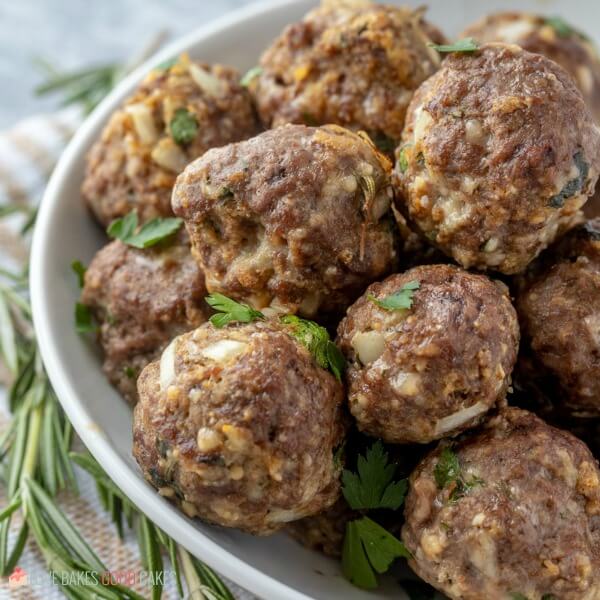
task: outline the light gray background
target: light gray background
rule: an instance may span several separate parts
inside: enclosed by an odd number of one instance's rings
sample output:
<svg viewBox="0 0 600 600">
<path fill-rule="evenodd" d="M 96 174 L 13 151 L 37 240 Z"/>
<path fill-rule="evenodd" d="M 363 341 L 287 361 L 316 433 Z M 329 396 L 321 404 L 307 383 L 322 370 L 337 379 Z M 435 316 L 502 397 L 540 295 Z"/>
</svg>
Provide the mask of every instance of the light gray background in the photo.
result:
<svg viewBox="0 0 600 600">
<path fill-rule="evenodd" d="M 125 61 L 138 51 L 161 29 L 167 30 L 172 38 L 187 32 L 235 8 L 248 4 L 253 0 L 0 0 L 0 129 L 6 128 L 20 118 L 36 112 L 51 110 L 57 106 L 57 98 L 40 99 L 33 96 L 33 89 L 43 78 L 33 65 L 33 57 L 43 57 L 62 69 L 70 69 L 110 61 Z M 381 0 L 393 3 L 403 3 L 415 5 L 428 4 L 431 19 L 450 35 L 458 32 L 461 26 L 488 12 L 501 9 L 519 10 L 523 3 L 518 0 Z M 568 14 L 557 9 L 558 0 L 536 0 L 539 12 L 554 14 L 562 12 L 563 16 L 596 39 L 600 38 L 600 3 L 596 0 L 570 0 Z M 447 4 L 456 6 L 454 11 L 448 13 Z"/>
</svg>

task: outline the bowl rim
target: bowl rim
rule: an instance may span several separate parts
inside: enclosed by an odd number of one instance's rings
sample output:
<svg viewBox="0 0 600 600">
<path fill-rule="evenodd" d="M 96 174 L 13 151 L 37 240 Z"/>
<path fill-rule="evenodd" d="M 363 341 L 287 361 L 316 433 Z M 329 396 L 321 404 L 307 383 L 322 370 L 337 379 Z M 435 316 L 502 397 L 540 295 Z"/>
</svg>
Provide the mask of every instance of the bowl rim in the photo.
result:
<svg viewBox="0 0 600 600">
<path fill-rule="evenodd" d="M 231 11 L 217 18 L 170 43 L 139 66 L 120 83 L 81 124 L 63 152 L 50 178 L 40 204 L 31 247 L 29 279 L 33 320 L 42 359 L 50 381 L 65 412 L 79 436 L 91 453 L 101 464 L 111 478 L 135 505 L 150 518 L 161 515 L 160 527 L 178 543 L 218 572 L 253 593 L 271 600 L 312 600 L 310 596 L 296 590 L 238 558 L 201 532 L 191 527 L 188 520 L 178 510 L 162 511 L 159 496 L 149 492 L 147 485 L 137 477 L 132 477 L 132 470 L 99 428 L 89 426 L 93 418 L 80 398 L 71 379 L 64 373 L 50 325 L 51 318 L 44 289 L 49 229 L 51 225 L 55 202 L 64 181 L 70 177 L 74 164 L 88 146 L 94 131 L 106 121 L 110 114 L 152 67 L 185 51 L 208 37 L 251 18 L 266 14 L 272 10 L 294 4 L 306 4 L 306 0 L 262 0 Z"/>
</svg>

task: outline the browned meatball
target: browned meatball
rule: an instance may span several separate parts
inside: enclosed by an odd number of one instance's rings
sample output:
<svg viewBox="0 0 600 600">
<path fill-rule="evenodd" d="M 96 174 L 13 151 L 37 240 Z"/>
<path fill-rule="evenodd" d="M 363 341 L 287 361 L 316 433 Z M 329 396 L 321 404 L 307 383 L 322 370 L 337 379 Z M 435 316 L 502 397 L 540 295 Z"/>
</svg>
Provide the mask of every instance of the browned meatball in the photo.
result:
<svg viewBox="0 0 600 600">
<path fill-rule="evenodd" d="M 170 200 L 175 178 L 191 160 L 201 155 L 209 148 L 248 138 L 258 132 L 258 125 L 249 94 L 238 82 L 240 73 L 229 67 L 192 62 L 184 55 L 171 67 L 154 69 L 140 85 L 134 94 L 113 115 L 87 157 L 87 168 L 82 190 L 83 196 L 98 221 L 104 226 L 135 209 L 141 221 L 172 214 Z"/>
<path fill-rule="evenodd" d="M 585 444 L 570 434 L 549 426 L 531 413 L 512 407 L 489 421 L 484 429 L 472 437 L 466 436 L 453 446 L 443 443 L 421 463 L 410 479 L 410 488 L 405 507 L 406 522 L 401 536 L 414 557 L 408 563 L 418 575 L 454 600 L 502 600 L 510 598 L 577 600 L 592 600 L 600 597 L 600 487 L 598 466 Z"/>
<path fill-rule="evenodd" d="M 303 123 L 309 125 L 335 123 L 349 128 L 368 132 L 384 151 L 391 153 L 400 137 L 408 104 L 415 89 L 440 66 L 439 55 L 429 45 L 429 34 L 439 39 L 440 32 L 423 22 L 422 11 L 363 2 L 327 3 L 309 13 L 302 21 L 288 26 L 261 58 L 262 73 L 252 82 L 251 88 L 263 122 L 270 127 L 288 123 Z"/>
<path fill-rule="evenodd" d="M 172 338 L 199 325 L 207 319 L 210 310 L 204 299 L 206 292 L 203 274 L 192 257 L 187 236 L 182 234 L 172 243 L 143 250 L 130 247 L 119 241 L 113 241 L 98 252 L 87 270 L 81 301 L 90 308 L 99 326 L 98 336 L 104 355 L 103 369 L 111 382 L 127 400 L 133 403 L 137 401 L 136 380 L 143 368 L 157 357 Z"/>
<path fill-rule="evenodd" d="M 516 357 L 519 337 L 517 319 L 505 286 L 448 264 L 417 267 L 370 286 L 362 297 L 348 309 L 347 316 L 338 327 L 338 343 L 349 362 L 347 373 L 349 406 L 360 430 L 392 443 L 425 442 L 456 434 L 479 423 L 489 409 L 504 401 Z M 379 305 L 408 286 L 416 287 L 410 308 L 390 309 Z"/>
<path fill-rule="evenodd" d="M 366 139 L 337 126 L 315 128 L 298 125 L 288 125 L 262 134 L 247 141 L 211 150 L 187 167 L 176 183 L 173 198 L 173 209 L 177 215 L 184 218 L 192 240 L 193 250 L 206 275 L 207 289 L 251 303 L 256 308 L 271 307 L 308 316 L 343 311 L 368 283 L 389 273 L 396 264 L 397 232 L 390 207 L 392 192 L 389 178 L 390 162 Z"/>
<path fill-rule="evenodd" d="M 463 266 L 497 270 L 505 274 L 519 273 L 544 248 L 578 221 L 579 210 L 593 191 L 600 167 L 600 132 L 573 81 L 563 69 L 547 58 L 504 44 L 488 44 L 471 53 L 453 53 L 445 60 L 441 69 L 417 90 L 409 108 L 402 146 L 398 148 L 394 180 L 399 196 L 398 206 L 433 243 Z"/>
<path fill-rule="evenodd" d="M 481 42 L 502 42 L 517 45 L 530 52 L 541 54 L 553 60 L 560 65 L 573 77 L 585 100 L 598 122 L 600 118 L 600 58 L 594 45 L 588 38 L 560 18 L 543 16 L 520 12 L 503 12 L 489 15 L 467 28 L 460 37 L 472 37 Z"/>
<path fill-rule="evenodd" d="M 319 514 L 292 522 L 287 526 L 286 531 L 297 541 L 304 546 L 332 557 L 341 557 L 343 544 L 347 522 L 360 517 L 360 513 L 351 509 L 342 496 L 334 505 Z"/>
<path fill-rule="evenodd" d="M 523 333 L 525 352 L 523 367 L 523 386 L 540 386 L 553 400 L 555 406 L 576 416 L 600 416 L 600 218 L 588 222 L 572 231 L 558 244 L 545 254 L 522 280 L 517 295 L 517 307 Z"/>
<path fill-rule="evenodd" d="M 162 495 L 176 500 L 186 514 L 228 527 L 236 527 L 255 534 L 270 534 L 290 521 L 320 512 L 334 503 L 339 495 L 340 462 L 334 459 L 334 452 L 343 440 L 344 422 L 342 412 L 343 386 L 327 371 L 318 366 L 312 356 L 279 321 L 258 321 L 219 329 L 208 323 L 175 339 L 164 351 L 160 360 L 149 365 L 138 380 L 140 399 L 134 411 L 134 455 L 145 475 Z"/>
</svg>

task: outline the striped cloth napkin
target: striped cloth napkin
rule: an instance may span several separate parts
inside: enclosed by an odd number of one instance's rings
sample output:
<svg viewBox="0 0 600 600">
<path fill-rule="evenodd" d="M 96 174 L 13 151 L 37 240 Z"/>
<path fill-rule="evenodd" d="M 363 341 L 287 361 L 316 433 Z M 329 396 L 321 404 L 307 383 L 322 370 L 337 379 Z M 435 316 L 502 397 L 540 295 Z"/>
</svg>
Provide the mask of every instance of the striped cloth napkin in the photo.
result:
<svg viewBox="0 0 600 600">
<path fill-rule="evenodd" d="M 22 121 L 10 130 L 0 134 L 0 209 L 10 205 L 29 207 L 36 206 L 41 198 L 47 181 L 62 151 L 82 119 L 79 109 L 71 108 L 54 114 L 35 116 Z M 135 537 L 130 531 L 123 541 L 118 536 L 114 527 L 98 501 L 94 481 L 80 470 L 77 474 L 80 492 L 78 496 L 66 493 L 59 497 L 59 502 L 67 515 L 111 570 L 139 573 L 143 570 Z M 29 543 L 19 562 L 19 567 L 25 571 L 29 584 L 11 590 L 6 579 L 0 579 L 0 599 L 53 600 L 64 597 L 47 573 L 41 556 L 33 544 Z M 26 262 L 28 255 L 28 242 L 18 233 L 23 216 L 16 214 L 0 221 L 0 266 L 16 270 Z M 0 432 L 10 420 L 3 383 L 7 383 L 7 375 L 0 362 Z M 225 579 L 237 600 L 254 600 L 256 597 Z M 173 579 L 167 575 L 163 599 L 168 600 L 178 598 Z M 9 540 L 11 548 L 20 523 L 16 519 Z M 148 595 L 148 588 L 133 585 L 141 595 Z M 0 507 L 7 503 L 0 488 Z"/>
</svg>

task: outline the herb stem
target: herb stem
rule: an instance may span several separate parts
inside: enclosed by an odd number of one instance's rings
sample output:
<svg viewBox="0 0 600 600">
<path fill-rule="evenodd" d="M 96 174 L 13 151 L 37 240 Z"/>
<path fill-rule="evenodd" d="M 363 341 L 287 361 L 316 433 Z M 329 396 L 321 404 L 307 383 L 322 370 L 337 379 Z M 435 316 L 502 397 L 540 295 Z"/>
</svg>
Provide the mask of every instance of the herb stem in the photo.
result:
<svg viewBox="0 0 600 600">
<path fill-rule="evenodd" d="M 183 547 L 179 546 L 178 549 L 184 576 L 188 591 L 188 600 L 207 600 L 202 590 L 203 586 L 189 554 Z"/>
</svg>

